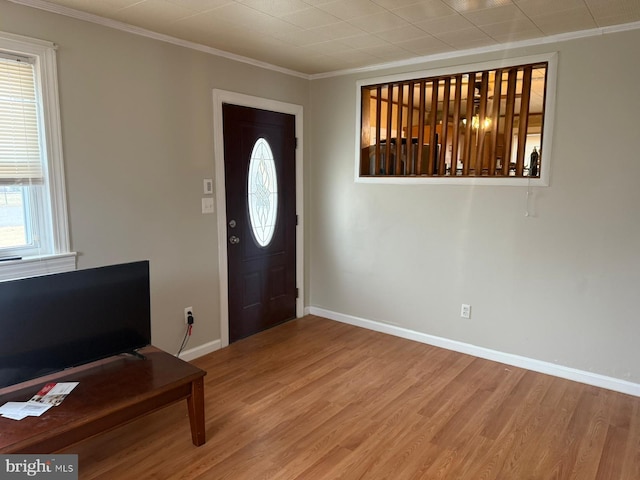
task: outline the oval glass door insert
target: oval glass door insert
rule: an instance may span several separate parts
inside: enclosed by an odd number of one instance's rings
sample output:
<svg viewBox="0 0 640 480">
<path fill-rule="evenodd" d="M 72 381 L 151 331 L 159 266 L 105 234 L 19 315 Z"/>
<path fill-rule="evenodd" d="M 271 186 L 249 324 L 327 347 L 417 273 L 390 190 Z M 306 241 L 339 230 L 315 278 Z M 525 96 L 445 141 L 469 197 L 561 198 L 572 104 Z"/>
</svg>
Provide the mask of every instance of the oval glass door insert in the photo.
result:
<svg viewBox="0 0 640 480">
<path fill-rule="evenodd" d="M 265 247 L 270 243 L 274 233 L 277 220 L 278 194 L 278 188 L 275 164 L 272 151 L 266 139 L 259 137 L 254 146 L 250 158 L 248 178 L 248 204 L 250 221 L 254 238 L 261 247 Z"/>
</svg>

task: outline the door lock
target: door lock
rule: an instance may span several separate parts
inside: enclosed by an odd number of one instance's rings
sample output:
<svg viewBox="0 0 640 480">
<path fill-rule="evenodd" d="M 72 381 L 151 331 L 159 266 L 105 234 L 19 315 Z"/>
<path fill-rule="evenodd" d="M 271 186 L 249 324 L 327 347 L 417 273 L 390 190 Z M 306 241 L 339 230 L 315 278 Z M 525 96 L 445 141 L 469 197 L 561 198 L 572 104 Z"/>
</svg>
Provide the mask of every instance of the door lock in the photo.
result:
<svg viewBox="0 0 640 480">
<path fill-rule="evenodd" d="M 239 237 L 232 235 L 233 236 L 229 237 L 229 243 L 233 244 L 234 245 L 239 243 L 240 241 Z"/>
</svg>

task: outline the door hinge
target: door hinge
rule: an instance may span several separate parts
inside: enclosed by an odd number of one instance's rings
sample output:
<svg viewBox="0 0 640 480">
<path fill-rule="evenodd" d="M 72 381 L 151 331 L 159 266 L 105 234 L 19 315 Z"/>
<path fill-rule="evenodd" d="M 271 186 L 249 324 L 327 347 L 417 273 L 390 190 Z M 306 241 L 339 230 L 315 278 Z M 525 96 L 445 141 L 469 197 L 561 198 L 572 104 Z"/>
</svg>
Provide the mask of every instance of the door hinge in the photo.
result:
<svg viewBox="0 0 640 480">
<path fill-rule="evenodd" d="M 295 297 L 296 299 L 299 298 L 299 290 L 297 287 L 295 290 Z"/>
<path fill-rule="evenodd" d="M 296 213 L 295 220 L 295 225 L 298 226 L 298 216 Z"/>
</svg>

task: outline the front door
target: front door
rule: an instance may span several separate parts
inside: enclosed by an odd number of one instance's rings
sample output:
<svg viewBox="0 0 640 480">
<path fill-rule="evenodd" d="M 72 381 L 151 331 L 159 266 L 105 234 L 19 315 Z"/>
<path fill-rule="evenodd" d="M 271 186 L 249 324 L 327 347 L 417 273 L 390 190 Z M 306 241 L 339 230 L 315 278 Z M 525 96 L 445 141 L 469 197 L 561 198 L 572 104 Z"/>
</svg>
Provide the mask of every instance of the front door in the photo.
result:
<svg viewBox="0 0 640 480">
<path fill-rule="evenodd" d="M 225 167 L 229 303 L 229 342 L 235 341 L 296 317 L 296 267 L 295 116 L 247 107 L 223 104 L 224 163 Z"/>
</svg>

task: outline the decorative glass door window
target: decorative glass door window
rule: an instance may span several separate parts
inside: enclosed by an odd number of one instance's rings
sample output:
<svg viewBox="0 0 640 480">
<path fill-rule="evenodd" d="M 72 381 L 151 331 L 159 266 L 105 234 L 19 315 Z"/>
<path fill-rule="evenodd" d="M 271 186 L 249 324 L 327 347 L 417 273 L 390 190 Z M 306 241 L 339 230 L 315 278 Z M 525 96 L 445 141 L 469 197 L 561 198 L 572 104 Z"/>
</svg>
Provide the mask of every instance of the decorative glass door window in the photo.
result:
<svg viewBox="0 0 640 480">
<path fill-rule="evenodd" d="M 269 144 L 264 138 L 259 138 L 254 145 L 251 155 L 248 178 L 248 204 L 251 226 L 254 238 L 261 247 L 265 247 L 270 243 L 274 233 L 277 220 L 278 198 L 278 189 L 277 178 L 273 154 Z"/>
</svg>

